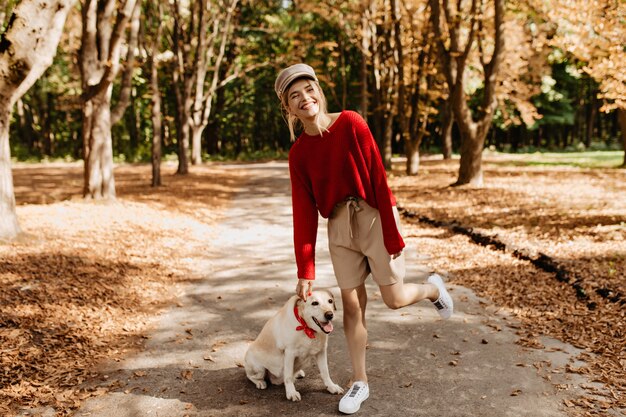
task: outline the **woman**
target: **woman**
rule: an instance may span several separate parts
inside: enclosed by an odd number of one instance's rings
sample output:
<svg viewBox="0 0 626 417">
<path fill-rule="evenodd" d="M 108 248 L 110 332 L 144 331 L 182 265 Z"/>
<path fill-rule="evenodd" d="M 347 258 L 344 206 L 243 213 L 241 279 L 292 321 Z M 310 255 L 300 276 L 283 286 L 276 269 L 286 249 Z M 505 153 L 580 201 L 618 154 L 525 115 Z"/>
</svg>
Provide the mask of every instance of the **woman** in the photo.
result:
<svg viewBox="0 0 626 417">
<path fill-rule="evenodd" d="M 281 71 L 276 79 L 275 88 L 285 113 L 292 139 L 295 139 L 295 123 L 301 123 L 303 130 L 289 152 L 289 165 L 291 181 L 294 229 L 294 247 L 298 272 L 297 295 L 304 300 L 311 291 L 315 273 L 315 250 L 318 220 L 318 213 L 328 220 L 329 251 L 343 302 L 344 328 L 353 369 L 352 386 L 339 403 L 339 411 L 346 414 L 355 413 L 370 394 L 366 372 L 366 354 L 367 332 L 365 324 L 367 297 L 364 280 L 371 273 L 379 288 L 386 305 L 394 310 L 427 299 L 432 301 L 443 318 L 449 318 L 453 310 L 453 302 L 440 277 L 433 273 L 425 284 L 404 284 L 403 280 L 405 271 L 403 249 L 405 245 L 400 233 L 399 217 L 377 146 L 366 123 L 359 114 L 351 111 L 328 113 L 325 98 L 313 69 L 305 64 L 295 64 Z"/>
</svg>

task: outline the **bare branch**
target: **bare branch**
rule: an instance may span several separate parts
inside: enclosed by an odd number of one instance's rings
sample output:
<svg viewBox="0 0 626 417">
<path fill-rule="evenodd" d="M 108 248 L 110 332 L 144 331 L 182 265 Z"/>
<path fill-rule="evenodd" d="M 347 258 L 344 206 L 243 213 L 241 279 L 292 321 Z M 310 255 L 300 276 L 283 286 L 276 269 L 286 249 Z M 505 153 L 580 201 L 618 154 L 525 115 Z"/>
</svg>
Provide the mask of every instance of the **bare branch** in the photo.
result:
<svg viewBox="0 0 626 417">
<path fill-rule="evenodd" d="M 137 1 L 135 6 L 130 24 L 130 28 L 127 54 L 126 61 L 122 78 L 120 96 L 116 105 L 111 112 L 111 123 L 116 124 L 123 116 L 125 111 L 129 104 L 132 87 L 132 80 L 135 64 L 135 52 L 139 42 L 140 14 L 141 16 L 141 5 L 140 1 Z"/>
<path fill-rule="evenodd" d="M 122 33 L 123 33 L 135 7 L 136 0 L 126 0 L 123 7 L 118 12 L 109 44 L 109 52 L 106 60 L 104 64 L 104 73 L 99 82 L 95 85 L 86 87 L 82 97 L 85 102 L 96 96 L 109 87 L 117 75 L 119 67 L 119 57 L 121 42 L 123 38 Z"/>
</svg>

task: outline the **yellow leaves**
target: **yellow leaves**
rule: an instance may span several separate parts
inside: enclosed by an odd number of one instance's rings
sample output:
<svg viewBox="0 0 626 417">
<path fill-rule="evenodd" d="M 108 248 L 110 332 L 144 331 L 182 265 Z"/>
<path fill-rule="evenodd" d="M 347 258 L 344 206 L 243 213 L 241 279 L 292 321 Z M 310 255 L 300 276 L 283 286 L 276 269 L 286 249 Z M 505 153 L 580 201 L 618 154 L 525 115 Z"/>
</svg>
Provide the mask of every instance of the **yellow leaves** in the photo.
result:
<svg viewBox="0 0 626 417">
<path fill-rule="evenodd" d="M 337 42 L 331 41 L 326 41 L 324 42 L 320 42 L 316 43 L 315 47 L 318 49 L 324 49 L 333 50 L 337 48 L 338 46 Z"/>
<path fill-rule="evenodd" d="M 547 16 L 556 26 L 556 35 L 553 39 L 553 45 L 569 52 L 579 59 L 586 63 L 585 71 L 599 83 L 604 98 L 610 101 L 618 100 L 626 94 L 626 84 L 623 80 L 626 69 L 626 53 L 622 47 L 626 34 L 626 30 L 624 26 L 624 10 L 618 7 L 617 2 L 606 0 L 591 2 L 581 2 L 574 5 L 562 0 L 557 2 L 556 6 Z M 613 107 L 606 107 L 607 112 Z M 621 82 L 613 82 L 621 78 Z"/>
</svg>

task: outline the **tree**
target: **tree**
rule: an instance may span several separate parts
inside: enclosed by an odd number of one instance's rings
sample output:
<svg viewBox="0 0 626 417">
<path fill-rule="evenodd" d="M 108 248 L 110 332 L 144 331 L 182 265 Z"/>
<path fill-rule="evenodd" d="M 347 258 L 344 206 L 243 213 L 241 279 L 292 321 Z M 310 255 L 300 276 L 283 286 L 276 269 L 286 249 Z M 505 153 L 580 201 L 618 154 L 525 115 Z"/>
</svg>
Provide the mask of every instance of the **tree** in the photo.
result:
<svg viewBox="0 0 626 417">
<path fill-rule="evenodd" d="M 150 71 L 150 90 L 152 106 L 151 107 L 152 131 L 153 136 L 152 139 L 151 160 L 152 164 L 152 177 L 151 186 L 156 187 L 161 185 L 161 175 L 160 168 L 162 152 L 161 148 L 162 140 L 162 115 L 161 106 L 162 102 L 158 79 L 159 73 L 159 57 L 160 45 L 163 28 L 162 22 L 164 16 L 162 3 L 146 2 L 146 25 L 151 36 L 149 43 L 146 47 L 147 60 Z"/>
<path fill-rule="evenodd" d="M 495 92 L 501 63 L 504 44 L 504 0 L 493 0 L 493 13 L 487 13 L 485 1 L 481 0 L 471 0 L 466 10 L 461 9 L 463 2 L 458 2 L 459 9 L 450 4 L 449 0 L 428 0 L 432 10 L 431 17 L 439 48 L 442 67 L 450 92 L 451 105 L 461 136 L 461 158 L 458 179 L 454 185 L 470 184 L 479 186 L 483 184 L 482 161 L 482 153 L 486 136 L 490 128 L 497 103 Z M 483 75 L 483 85 L 482 98 L 475 115 L 472 114 L 466 89 L 468 63 L 470 54 L 475 46 L 479 49 L 480 59 Z M 494 35 L 492 44 L 487 46 L 486 29 L 486 17 L 491 15 Z M 467 34 L 463 40 L 462 33 Z"/>
<path fill-rule="evenodd" d="M 79 56 L 83 95 L 82 116 L 83 154 L 85 167 L 83 194 L 85 198 L 98 199 L 115 199 L 115 185 L 113 169 L 113 156 L 111 130 L 112 122 L 111 100 L 112 96 L 112 85 L 120 70 L 120 60 L 122 44 L 127 26 L 134 13 L 134 19 L 138 21 L 140 15 L 134 11 L 137 5 L 137 0 L 123 0 L 118 10 L 116 0 L 86 0 L 82 7 L 83 29 L 81 47 Z M 121 101 L 123 107 L 128 104 Z M 115 109 L 113 114 L 120 114 Z"/>
<path fill-rule="evenodd" d="M 233 20 L 239 0 L 192 0 L 188 12 L 185 11 L 186 5 L 177 0 L 172 2 L 172 12 L 174 16 L 173 48 L 176 59 L 174 71 L 174 80 L 178 109 L 178 121 L 179 161 L 178 174 L 188 173 L 188 162 L 189 140 L 191 136 L 191 162 L 198 165 L 201 161 L 201 144 L 202 134 L 208 123 L 213 100 L 217 89 L 225 83 L 222 67 L 225 63 L 225 54 L 231 40 L 233 31 Z"/>
<path fill-rule="evenodd" d="M 399 73 L 404 74 L 399 77 L 400 86 L 398 92 L 399 124 L 404 138 L 405 152 L 407 158 L 406 171 L 407 175 L 417 175 L 419 167 L 420 155 L 419 150 L 424 138 L 429 134 L 428 128 L 437 113 L 436 103 L 445 97 L 445 81 L 438 73 L 436 65 L 437 55 L 433 40 L 432 30 L 426 1 L 417 1 L 412 4 L 405 4 L 405 11 L 404 15 L 407 22 L 405 26 L 411 30 L 405 31 L 404 36 L 396 41 L 396 46 L 406 42 L 409 53 L 405 54 L 398 51 L 398 56 L 407 55 L 407 62 L 398 68 Z M 452 117 L 443 118 L 441 122 L 443 152 L 446 156 L 446 150 L 451 149 L 451 135 Z M 449 107 L 446 100 L 443 107 L 444 111 Z M 396 34 L 404 33 L 401 29 L 396 28 Z"/>
<path fill-rule="evenodd" d="M 21 232 L 16 214 L 14 189 L 12 177 L 9 141 L 9 123 L 14 104 L 34 83 L 52 63 L 62 32 L 64 23 L 75 0 L 23 0 L 13 11 L 5 31 L 0 38 L 0 239 L 6 240 L 14 238 Z"/>
</svg>

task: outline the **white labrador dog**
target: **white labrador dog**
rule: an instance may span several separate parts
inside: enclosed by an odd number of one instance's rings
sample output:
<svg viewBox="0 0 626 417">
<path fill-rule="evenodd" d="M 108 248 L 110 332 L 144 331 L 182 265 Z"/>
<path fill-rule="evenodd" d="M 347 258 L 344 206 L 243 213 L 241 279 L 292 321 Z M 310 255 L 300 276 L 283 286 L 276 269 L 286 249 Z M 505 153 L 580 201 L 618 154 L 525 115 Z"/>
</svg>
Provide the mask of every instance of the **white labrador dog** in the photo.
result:
<svg viewBox="0 0 626 417">
<path fill-rule="evenodd" d="M 300 401 L 301 397 L 294 384 L 296 377 L 304 376 L 302 365 L 314 357 L 325 385 L 330 393 L 339 394 L 343 393 L 343 389 L 332 381 L 329 374 L 327 359 L 327 348 L 328 334 L 333 331 L 332 322 L 336 308 L 333 295 L 327 290 L 315 290 L 304 302 L 296 296 L 291 297 L 287 302 L 265 325 L 256 339 L 247 350 L 244 361 L 244 365 L 247 377 L 260 389 L 267 388 L 266 376 L 274 384 L 278 385 L 284 382 L 287 400 Z"/>
</svg>

